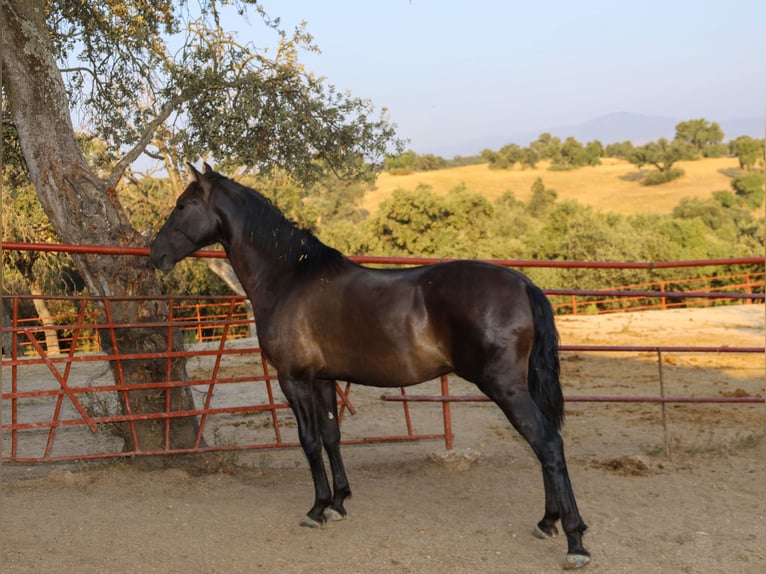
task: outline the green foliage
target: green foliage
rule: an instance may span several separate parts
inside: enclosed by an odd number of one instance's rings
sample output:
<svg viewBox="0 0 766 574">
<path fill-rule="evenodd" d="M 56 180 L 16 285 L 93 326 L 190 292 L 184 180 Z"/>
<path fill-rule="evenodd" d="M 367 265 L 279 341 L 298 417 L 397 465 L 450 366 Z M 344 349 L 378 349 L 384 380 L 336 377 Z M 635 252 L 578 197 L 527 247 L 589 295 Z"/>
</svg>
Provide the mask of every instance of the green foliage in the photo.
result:
<svg viewBox="0 0 766 574">
<path fill-rule="evenodd" d="M 625 141 L 618 143 L 611 143 L 607 145 L 604 151 L 604 156 L 612 158 L 616 158 L 628 160 L 633 151 L 634 147 L 633 143 L 629 141 Z"/>
<path fill-rule="evenodd" d="M 755 219 L 742 197 L 729 190 L 714 192 L 708 200 L 682 199 L 670 215 L 645 215 L 625 216 L 601 212 L 573 201 L 558 201 L 555 190 L 547 188 L 541 178 L 534 181 L 529 201 L 520 201 L 510 190 L 491 203 L 481 194 L 460 186 L 441 196 L 423 185 L 413 190 L 397 189 L 371 216 L 357 208 L 364 187 L 330 177 L 310 186 L 300 186 L 284 172 L 253 178 L 239 178 L 247 185 L 258 188 L 298 223 L 314 231 L 322 240 L 348 254 L 359 254 L 504 259 L 573 260 L 601 261 L 612 260 L 659 261 L 663 260 L 721 258 L 763 253 L 764 218 Z M 547 288 L 593 288 L 683 277 L 683 270 L 629 270 L 527 269 L 529 276 Z M 161 279 L 166 290 L 194 294 L 227 293 L 227 289 L 200 259 L 189 259 Z M 136 187 L 125 206 L 137 223 L 146 221 L 147 228 L 154 228 L 166 213 L 163 202 L 175 200 L 163 180 L 149 180 Z M 17 199 L 14 207 L 3 210 L 13 218 L 25 213 L 24 202 Z M 746 190 L 753 179 L 739 179 L 737 185 Z M 6 259 L 6 269 L 13 269 Z"/>
<path fill-rule="evenodd" d="M 555 139 L 550 143 L 546 153 L 551 155 L 552 159 L 551 170 L 561 170 L 572 169 L 590 165 L 591 166 L 599 165 L 604 154 L 604 149 L 602 144 L 596 140 L 590 142 L 585 146 L 571 136 L 566 138 L 557 150 L 555 148 Z"/>
<path fill-rule="evenodd" d="M 133 227 L 137 230 L 148 240 L 159 230 L 159 224 L 171 211 L 176 199 L 177 194 L 171 185 L 169 180 L 164 178 L 144 177 L 142 178 L 132 178 L 119 188 L 121 202 Z"/>
<path fill-rule="evenodd" d="M 698 217 L 688 219 L 664 218 L 655 230 L 658 234 L 675 247 L 675 252 L 680 259 L 704 259 L 709 252 L 708 247 L 709 230 L 702 219 Z"/>
<path fill-rule="evenodd" d="M 487 246 L 488 252 L 487 257 L 494 259 L 520 259 L 528 256 L 528 250 L 525 244 L 526 239 L 537 234 L 542 224 L 540 221 L 529 216 L 525 203 L 517 200 L 512 192 L 506 192 L 494 202 L 494 216 L 491 220 L 488 234 L 490 238 Z"/>
<path fill-rule="evenodd" d="M 306 188 L 302 199 L 300 211 L 297 215 L 296 220 L 299 224 L 318 234 L 322 228 L 338 222 L 345 222 L 355 224 L 360 224 L 367 214 L 356 207 L 358 203 L 364 195 L 365 189 L 360 182 L 340 179 L 331 176 L 327 176 Z"/>
<path fill-rule="evenodd" d="M 748 136 L 741 136 L 730 142 L 729 146 L 731 154 L 739 159 L 740 168 L 749 170 L 755 168 L 759 163 L 762 164 L 764 160 L 764 139 L 755 139 Z"/>
<path fill-rule="evenodd" d="M 536 165 L 539 160 L 539 156 L 537 152 L 533 147 L 527 147 L 522 149 L 522 153 L 523 152 L 521 161 L 523 166 L 534 169 Z"/>
<path fill-rule="evenodd" d="M 726 258 L 736 256 L 749 256 L 763 251 L 763 219 L 755 220 L 750 211 L 740 208 L 732 191 L 716 192 L 707 200 L 687 199 L 679 203 L 672 215 L 644 215 L 626 216 L 599 212 L 573 201 L 558 202 L 556 192 L 539 179 L 533 184 L 530 200 L 524 203 L 508 191 L 490 205 L 479 195 L 461 187 L 444 196 L 437 196 L 431 189 L 422 186 L 413 191 L 397 190 L 368 221 L 359 253 L 444 257 L 475 257 L 500 259 L 654 261 L 688 259 Z M 642 283 L 655 280 L 683 277 L 684 270 L 576 269 L 532 269 L 524 270 L 534 280 L 549 288 L 594 288 Z"/>
<path fill-rule="evenodd" d="M 537 140 L 533 141 L 529 146 L 536 152 L 539 159 L 542 160 L 547 160 L 554 164 L 561 163 L 561 143 L 560 138 L 553 136 L 549 133 L 545 132 L 539 136 Z"/>
<path fill-rule="evenodd" d="M 395 156 L 390 156 L 386 157 L 383 164 L 383 168 L 394 175 L 403 175 L 418 171 L 429 171 L 441 169 L 447 167 L 447 161 L 443 158 L 432 154 L 418 155 L 412 149 Z"/>
<path fill-rule="evenodd" d="M 397 189 L 380 205 L 377 212 L 372 218 L 369 227 L 372 233 L 369 243 L 371 251 L 399 255 L 419 255 L 423 256 L 434 255 L 440 251 L 439 242 L 444 238 L 444 228 L 443 224 L 449 213 L 443 199 L 433 193 L 430 187 L 420 185 L 414 192 Z M 439 237 L 433 236 L 439 233 Z"/>
<path fill-rule="evenodd" d="M 463 187 L 454 188 L 445 196 L 436 195 L 429 187 L 419 186 L 415 191 L 396 190 L 381 205 L 369 222 L 368 248 L 371 252 L 398 255 L 453 257 L 487 257 L 485 241 L 489 238 L 489 223 L 494 215 L 494 207 L 483 195 L 470 193 Z"/>
<path fill-rule="evenodd" d="M 737 206 L 737 199 L 735 195 L 732 191 L 728 190 L 720 190 L 712 193 L 712 198 L 717 202 L 723 207 L 728 209 Z"/>
<path fill-rule="evenodd" d="M 449 160 L 433 154 L 428 154 L 420 155 L 411 150 L 393 156 L 387 156 L 384 161 L 383 165 L 383 169 L 393 175 L 406 175 L 415 172 L 437 170 L 447 168 L 481 164 L 487 161 L 482 155 L 466 156 L 456 156 Z"/>
<path fill-rule="evenodd" d="M 184 160 L 213 156 L 223 169 L 244 165 L 265 173 L 277 168 L 288 170 L 294 179 L 311 184 L 329 171 L 344 178 L 373 179 L 387 153 L 403 148 L 385 109 L 377 110 L 369 100 L 342 93 L 303 67 L 301 56 L 319 51 L 303 24 L 289 33 L 256 2 L 204 0 L 196 3 L 170 1 L 78 2 L 54 0 L 47 3 L 47 22 L 54 50 L 65 71 L 63 77 L 72 104 L 106 147 L 104 157 L 121 158 L 127 149 L 133 160 L 146 150 L 165 160 L 174 171 L 181 172 Z M 222 14 L 236 10 L 241 17 L 254 16 L 253 24 L 263 24 L 257 35 L 270 49 L 259 49 L 250 42 L 244 43 L 221 26 Z"/>
<path fill-rule="evenodd" d="M 571 169 L 577 167 L 587 165 L 588 161 L 587 154 L 584 146 L 573 137 L 569 136 L 565 140 L 561 146 L 551 169 Z"/>
<path fill-rule="evenodd" d="M 764 200 L 764 178 L 763 174 L 755 172 L 750 172 L 739 176 L 733 179 L 731 184 L 736 196 L 742 199 L 747 208 L 751 209 L 755 209 L 761 206 Z"/>
<path fill-rule="evenodd" d="M 587 164 L 591 166 L 601 165 L 601 159 L 605 154 L 604 146 L 600 141 L 596 140 L 587 143 L 585 150 L 586 152 Z"/>
<path fill-rule="evenodd" d="M 723 143 L 715 143 L 717 144 L 706 145 L 702 151 L 702 157 L 707 158 L 719 158 L 726 157 L 730 155 L 730 149 L 728 145 Z"/>
<path fill-rule="evenodd" d="M 286 216 L 301 226 L 320 236 L 334 225 L 348 223 L 358 226 L 368 214 L 357 207 L 366 190 L 361 182 L 343 179 L 328 175 L 310 185 L 303 185 L 291 178 L 284 170 L 264 175 L 238 178 L 243 184 L 256 189 L 281 209 Z"/>
<path fill-rule="evenodd" d="M 696 157 L 702 157 L 706 149 L 710 147 L 714 148 L 722 142 L 724 134 L 719 125 L 715 122 L 710 122 L 701 118 L 681 122 L 676 125 L 676 131 L 675 140 L 694 149 Z M 714 154 L 709 157 L 719 157 Z"/>
<path fill-rule="evenodd" d="M 684 175 L 684 171 L 679 168 L 670 168 L 662 171 L 647 173 L 641 180 L 641 184 L 647 186 L 659 185 L 679 178 Z"/>
<path fill-rule="evenodd" d="M 700 219 L 707 228 L 715 232 L 718 238 L 724 241 L 735 240 L 738 227 L 738 213 L 736 208 L 727 208 L 723 202 L 711 197 L 710 199 L 704 200 L 697 198 L 683 198 L 673 210 L 672 214 L 674 218 L 683 220 Z"/>
<path fill-rule="evenodd" d="M 558 195 L 556 191 L 550 188 L 546 188 L 541 178 L 537 178 L 531 187 L 531 197 L 527 207 L 527 213 L 532 217 L 540 219 L 550 212 L 556 201 Z"/>
<path fill-rule="evenodd" d="M 490 169 L 511 169 L 517 166 L 534 168 L 539 160 L 547 160 L 551 162 L 550 169 L 556 171 L 573 169 L 589 165 L 592 166 L 599 165 L 604 154 L 604 146 L 596 140 L 584 145 L 571 136 L 562 143 L 560 139 L 548 133 L 542 133 L 539 138 L 528 146 L 523 148 L 516 144 L 508 144 L 496 151 L 489 149 L 484 149 L 481 154 L 482 160 L 488 164 Z"/>
<path fill-rule="evenodd" d="M 724 134 L 717 123 L 702 119 L 684 121 L 676 125 L 676 136 L 671 142 L 664 138 L 635 148 L 627 142 L 607 146 L 606 154 L 612 157 L 622 157 L 640 169 L 647 165 L 656 168 L 659 173 L 651 173 L 642 177 L 642 184 L 647 185 L 657 185 L 671 181 L 683 175 L 683 171 L 673 167 L 678 161 L 698 159 L 702 157 L 723 157 L 730 151 L 722 142 Z"/>
<path fill-rule="evenodd" d="M 481 155 L 463 156 L 457 155 L 451 159 L 446 161 L 446 167 L 458 167 L 472 165 L 477 165 L 485 162 Z"/>
<path fill-rule="evenodd" d="M 663 172 L 670 170 L 675 163 L 681 160 L 690 158 L 692 151 L 688 144 L 674 140 L 671 142 L 665 138 L 661 138 L 656 142 L 651 142 L 639 147 L 635 147 L 626 159 L 640 169 L 644 166 L 649 165 L 655 167 L 658 171 Z"/>
<path fill-rule="evenodd" d="M 510 169 L 518 164 L 523 167 L 534 168 L 539 159 L 539 155 L 537 149 L 531 146 L 530 147 L 522 148 L 516 144 L 507 144 L 501 148 L 496 152 L 489 149 L 484 149 L 481 153 L 481 157 L 482 161 L 488 163 L 490 169 Z"/>
<path fill-rule="evenodd" d="M 3 168 L 4 187 L 1 195 L 3 219 L 2 240 L 9 242 L 48 243 L 58 243 L 58 237 L 36 196 L 35 190 L 27 176 L 26 167 L 20 155 L 15 155 L 14 147 L 18 142 L 8 138 L 9 150 L 3 144 L 4 159 L 11 159 Z M 76 272 L 72 260 L 68 255 L 36 251 L 3 250 L 3 290 L 7 293 L 49 293 L 62 295 L 76 293 L 82 288 L 82 281 Z"/>
<path fill-rule="evenodd" d="M 350 220 L 338 220 L 322 225 L 316 235 L 325 243 L 334 247 L 343 253 L 350 255 L 360 255 L 373 253 L 369 250 L 367 228 L 366 223 L 360 224 Z"/>
<path fill-rule="evenodd" d="M 496 153 L 488 149 L 482 150 L 482 157 L 489 165 L 489 169 L 508 169 L 513 168 L 516 163 L 521 163 L 524 158 L 524 153 L 521 147 L 516 144 L 508 144 L 500 148 Z"/>
<path fill-rule="evenodd" d="M 574 260 L 585 261 L 632 260 L 640 257 L 641 240 L 636 237 L 636 231 L 626 226 L 624 217 L 595 212 L 592 208 L 573 201 L 564 201 L 554 205 L 544 220 L 543 226 L 538 233 L 527 238 L 529 248 L 536 258 L 569 261 Z M 580 288 L 596 288 L 611 284 L 620 276 L 619 282 L 629 283 L 638 279 L 638 275 L 630 270 L 621 270 L 619 274 L 612 270 L 555 269 L 555 279 L 549 276 L 548 281 L 554 280 L 558 286 L 576 285 Z"/>
<path fill-rule="evenodd" d="M 211 295 L 228 294 L 231 292 L 223 280 L 210 270 L 204 260 L 197 258 L 189 257 L 176 265 L 172 271 L 168 273 L 158 274 L 158 279 L 164 292 L 169 293 L 180 293 L 191 296 L 200 295 L 204 296 Z"/>
</svg>

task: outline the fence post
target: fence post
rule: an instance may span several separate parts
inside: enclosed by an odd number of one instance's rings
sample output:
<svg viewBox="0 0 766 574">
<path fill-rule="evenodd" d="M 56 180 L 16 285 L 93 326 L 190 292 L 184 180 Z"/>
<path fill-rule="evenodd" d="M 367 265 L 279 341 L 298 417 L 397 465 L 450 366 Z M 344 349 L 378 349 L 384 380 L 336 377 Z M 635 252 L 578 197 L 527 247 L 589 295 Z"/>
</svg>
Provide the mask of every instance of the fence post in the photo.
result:
<svg viewBox="0 0 766 574">
<path fill-rule="evenodd" d="M 453 436 L 451 422 L 451 406 L 449 400 L 444 400 L 442 403 L 445 440 L 445 448 L 448 450 L 452 450 L 453 446 Z M 442 375 L 441 380 L 441 393 L 443 397 L 449 396 L 448 375 Z"/>
<path fill-rule="evenodd" d="M 665 455 L 669 460 L 671 457 L 667 421 L 667 412 L 665 398 L 665 394 L 663 374 L 663 368 L 662 351 L 657 347 L 660 395 L 662 400 L 661 405 L 662 420 L 664 443 L 664 449 Z"/>
<path fill-rule="evenodd" d="M 198 342 L 203 342 L 202 322 L 200 304 L 198 301 L 195 305 L 196 312 L 197 330 L 197 338 Z"/>
</svg>

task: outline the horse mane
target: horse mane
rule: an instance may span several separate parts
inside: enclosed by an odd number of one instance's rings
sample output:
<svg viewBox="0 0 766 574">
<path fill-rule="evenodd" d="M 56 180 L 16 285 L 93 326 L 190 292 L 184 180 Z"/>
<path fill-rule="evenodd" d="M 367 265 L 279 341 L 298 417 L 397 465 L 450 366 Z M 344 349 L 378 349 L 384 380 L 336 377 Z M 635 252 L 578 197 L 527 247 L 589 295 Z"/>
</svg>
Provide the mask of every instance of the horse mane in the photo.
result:
<svg viewBox="0 0 766 574">
<path fill-rule="evenodd" d="M 274 262 L 293 269 L 303 272 L 320 268 L 336 267 L 347 260 L 339 251 L 323 243 L 310 231 L 301 227 L 291 220 L 269 199 L 256 190 L 241 184 L 217 172 L 210 171 L 204 174 L 214 186 L 220 187 L 239 199 L 244 204 L 241 212 L 243 224 L 241 231 L 245 243 L 249 243 L 261 253 L 270 253 Z"/>
</svg>

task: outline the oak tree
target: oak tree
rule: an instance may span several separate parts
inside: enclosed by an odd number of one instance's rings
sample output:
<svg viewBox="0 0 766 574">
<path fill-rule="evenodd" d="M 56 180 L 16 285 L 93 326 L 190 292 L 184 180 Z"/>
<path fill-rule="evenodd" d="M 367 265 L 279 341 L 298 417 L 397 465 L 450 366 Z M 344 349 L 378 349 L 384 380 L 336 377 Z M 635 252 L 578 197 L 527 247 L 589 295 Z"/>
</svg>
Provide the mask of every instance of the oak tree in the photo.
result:
<svg viewBox="0 0 766 574">
<path fill-rule="evenodd" d="M 301 181 L 316 181 L 328 170 L 345 177 L 371 177 L 392 143 L 396 146 L 393 124 L 368 101 L 340 92 L 303 68 L 299 55 L 318 49 L 303 26 L 288 33 L 255 2 L 144 0 L 105 0 L 101 2 L 73 2 L 66 0 L 3 0 L 0 21 L 3 93 L 29 178 L 59 240 L 65 243 L 119 246 L 145 245 L 146 241 L 131 225 L 116 189 L 127 168 L 144 153 L 162 158 L 179 168 L 184 161 L 211 156 L 223 169 L 236 163 L 266 171 L 280 166 Z M 92 295 L 103 297 L 161 296 L 157 280 L 147 261 L 133 257 L 78 254 L 72 260 Z M 166 330 L 150 326 L 118 330 L 116 339 L 104 338 L 102 344 L 107 353 L 159 353 L 169 348 Z M 168 310 L 154 301 L 121 303 L 116 298 L 111 305 L 112 320 L 118 324 L 151 324 L 165 317 Z M 226 10 L 255 14 L 262 23 L 263 42 L 271 51 L 241 41 L 223 28 L 221 14 Z M 163 420 L 137 421 L 135 436 L 127 436 L 126 449 L 158 452 L 164 448 Z M 86 160 L 71 118 L 76 108 L 79 123 L 105 142 L 109 166 L 100 172 Z M 134 360 L 121 363 L 124 375 L 130 384 L 150 384 L 166 378 L 165 360 Z M 187 449 L 196 440 L 197 420 L 192 416 L 171 420 L 170 447 Z M 132 414 L 152 413 L 165 410 L 165 394 L 150 390 L 129 393 Z M 172 411 L 187 411 L 193 406 L 189 391 L 178 388 L 168 392 Z M 173 379 L 185 379 L 185 363 L 173 361 Z M 180 351 L 182 342 L 176 333 L 169 345 Z"/>
<path fill-rule="evenodd" d="M 705 148 L 720 144 L 724 138 L 724 134 L 717 122 L 709 122 L 702 118 L 679 122 L 675 128 L 676 131 L 675 140 L 682 142 L 692 147 L 696 151 L 697 157 L 701 157 Z"/>
</svg>

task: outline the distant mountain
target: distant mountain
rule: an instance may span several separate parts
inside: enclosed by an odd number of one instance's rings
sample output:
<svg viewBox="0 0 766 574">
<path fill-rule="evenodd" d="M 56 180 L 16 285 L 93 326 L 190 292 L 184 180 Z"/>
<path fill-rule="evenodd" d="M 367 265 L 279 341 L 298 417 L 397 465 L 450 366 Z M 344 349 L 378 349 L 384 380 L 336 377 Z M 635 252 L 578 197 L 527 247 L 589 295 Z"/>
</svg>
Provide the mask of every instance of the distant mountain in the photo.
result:
<svg viewBox="0 0 766 574">
<path fill-rule="evenodd" d="M 551 128 L 550 133 L 563 139 L 572 136 L 580 142 L 598 140 L 605 144 L 629 140 L 637 145 L 656 140 L 662 137 L 671 138 L 675 136 L 675 126 L 679 123 L 678 119 L 667 117 L 649 116 L 624 112 L 618 112 L 593 119 L 580 125 Z"/>
<path fill-rule="evenodd" d="M 466 154 L 475 154 L 486 148 L 495 150 L 509 143 L 525 146 L 538 138 L 540 134 L 547 132 L 563 140 L 570 136 L 584 143 L 598 139 L 603 145 L 629 140 L 637 146 L 663 137 L 671 139 L 675 136 L 675 125 L 692 118 L 681 119 L 677 118 L 645 115 L 626 112 L 618 112 L 595 118 L 579 125 L 563 126 L 543 128 L 535 131 L 510 134 L 503 136 L 497 134 L 467 143 L 459 147 L 469 150 Z M 717 121 L 724 132 L 726 141 L 744 135 L 759 138 L 764 138 L 764 118 L 739 118 L 727 120 L 706 119 L 710 121 Z"/>
</svg>

